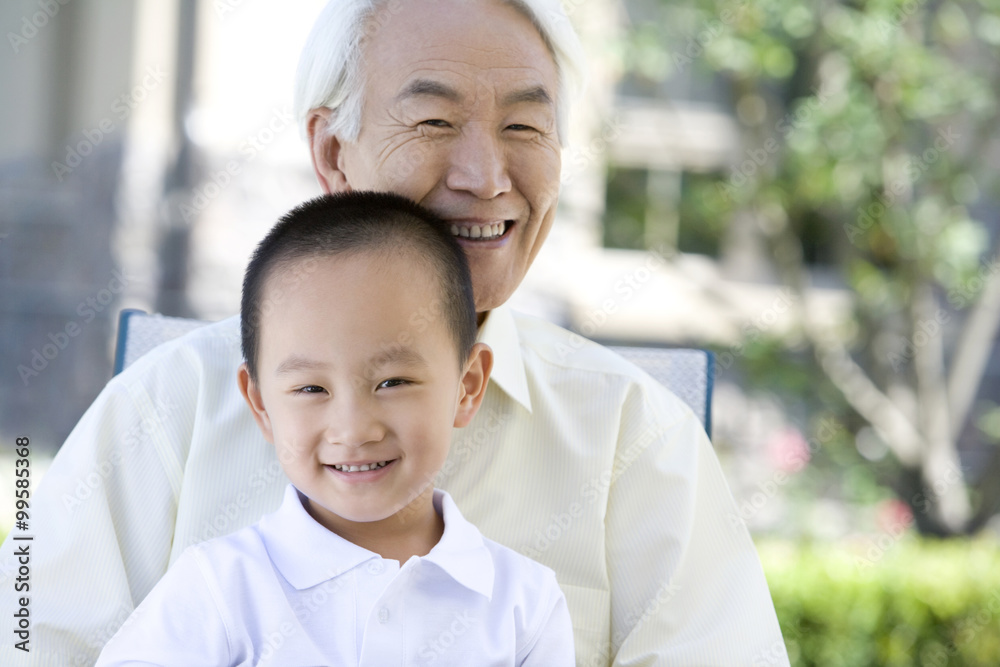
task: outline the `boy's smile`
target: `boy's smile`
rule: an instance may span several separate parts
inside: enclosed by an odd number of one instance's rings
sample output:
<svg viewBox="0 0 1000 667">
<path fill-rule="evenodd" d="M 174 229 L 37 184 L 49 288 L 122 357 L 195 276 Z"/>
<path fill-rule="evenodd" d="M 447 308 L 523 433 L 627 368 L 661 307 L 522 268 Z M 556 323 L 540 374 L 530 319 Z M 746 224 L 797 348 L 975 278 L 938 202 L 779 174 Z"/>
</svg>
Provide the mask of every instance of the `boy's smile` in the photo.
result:
<svg viewBox="0 0 1000 667">
<path fill-rule="evenodd" d="M 288 478 L 305 497 L 310 514 L 329 529 L 366 547 L 362 534 L 389 530 L 397 532 L 438 523 L 431 501 L 432 481 L 446 459 L 454 426 L 465 426 L 478 408 L 476 373 L 489 372 L 490 351 L 477 343 L 468 363 L 460 366 L 457 342 L 436 300 L 442 299 L 438 277 L 427 261 L 411 250 L 365 251 L 316 258 L 308 275 L 278 266 L 266 281 L 261 310 L 258 383 L 249 382 L 241 368 L 240 382 L 266 438 L 276 446 L 278 457 Z"/>
</svg>

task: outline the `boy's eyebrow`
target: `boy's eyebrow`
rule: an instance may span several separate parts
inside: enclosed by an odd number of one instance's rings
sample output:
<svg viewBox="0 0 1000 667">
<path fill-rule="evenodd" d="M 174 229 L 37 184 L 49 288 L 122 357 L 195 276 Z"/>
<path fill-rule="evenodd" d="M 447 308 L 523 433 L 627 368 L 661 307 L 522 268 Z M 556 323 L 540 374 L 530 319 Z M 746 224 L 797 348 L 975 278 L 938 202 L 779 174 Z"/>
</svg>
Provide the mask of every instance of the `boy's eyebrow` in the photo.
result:
<svg viewBox="0 0 1000 667">
<path fill-rule="evenodd" d="M 422 365 L 426 366 L 427 362 L 424 357 L 412 348 L 396 345 L 375 355 L 370 361 L 371 366 L 379 367 L 395 363 L 406 365 Z"/>
<path fill-rule="evenodd" d="M 280 363 L 275 370 L 275 375 L 282 375 L 304 370 L 324 370 L 330 367 L 326 363 L 314 360 L 301 355 L 292 355 Z"/>
</svg>

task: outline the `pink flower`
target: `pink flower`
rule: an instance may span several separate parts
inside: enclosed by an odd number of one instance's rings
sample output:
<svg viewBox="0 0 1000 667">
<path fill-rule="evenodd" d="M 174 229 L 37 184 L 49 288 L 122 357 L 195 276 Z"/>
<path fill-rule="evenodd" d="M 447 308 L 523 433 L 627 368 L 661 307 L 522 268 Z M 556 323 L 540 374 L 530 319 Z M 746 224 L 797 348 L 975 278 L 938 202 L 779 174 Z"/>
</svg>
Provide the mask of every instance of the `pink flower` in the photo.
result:
<svg viewBox="0 0 1000 667">
<path fill-rule="evenodd" d="M 800 431 L 794 427 L 788 427 L 774 434 L 770 439 L 767 446 L 769 459 L 774 467 L 785 472 L 798 472 L 807 465 L 811 457 L 810 446 Z"/>
<path fill-rule="evenodd" d="M 884 532 L 898 532 L 900 527 L 906 528 L 912 525 L 913 521 L 913 515 L 909 506 L 901 500 L 893 498 L 883 501 L 876 506 L 876 513 L 875 520 L 880 530 Z"/>
</svg>

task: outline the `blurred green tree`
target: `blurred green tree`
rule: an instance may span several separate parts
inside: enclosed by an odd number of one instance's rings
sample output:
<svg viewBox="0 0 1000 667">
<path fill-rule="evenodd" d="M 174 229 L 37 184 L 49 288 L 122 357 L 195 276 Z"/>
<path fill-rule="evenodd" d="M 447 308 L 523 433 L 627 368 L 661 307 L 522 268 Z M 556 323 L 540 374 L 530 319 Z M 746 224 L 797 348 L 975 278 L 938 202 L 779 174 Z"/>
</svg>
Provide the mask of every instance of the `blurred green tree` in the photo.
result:
<svg viewBox="0 0 1000 667">
<path fill-rule="evenodd" d="M 973 419 L 974 404 L 1000 322 L 1000 247 L 989 247 L 998 230 L 976 219 L 997 211 L 997 156 L 1000 144 L 996 91 L 1000 90 L 1000 1 L 878 0 L 803 2 L 797 0 L 633 0 L 644 7 L 629 27 L 621 63 L 631 80 L 650 84 L 695 77 L 722 82 L 738 124 L 742 146 L 729 172 L 699 179 L 683 194 L 682 223 L 707 228 L 721 221 L 749 220 L 768 245 L 776 274 L 798 294 L 798 325 L 813 365 L 803 370 L 802 358 L 779 349 L 763 372 L 794 379 L 805 372 L 837 389 L 838 401 L 818 400 L 823 383 L 812 381 L 815 403 L 857 433 L 877 434 L 892 453 L 892 464 L 879 473 L 913 512 L 917 527 L 925 534 L 953 535 L 977 532 L 1000 507 L 1000 448 L 994 447 L 986 470 L 970 476 L 960 465 L 956 442 Z M 808 312 L 811 274 L 807 259 L 827 257 L 854 300 L 854 318 L 848 327 L 821 326 Z M 1000 434 L 1000 412 L 979 420 L 994 444 Z"/>
</svg>

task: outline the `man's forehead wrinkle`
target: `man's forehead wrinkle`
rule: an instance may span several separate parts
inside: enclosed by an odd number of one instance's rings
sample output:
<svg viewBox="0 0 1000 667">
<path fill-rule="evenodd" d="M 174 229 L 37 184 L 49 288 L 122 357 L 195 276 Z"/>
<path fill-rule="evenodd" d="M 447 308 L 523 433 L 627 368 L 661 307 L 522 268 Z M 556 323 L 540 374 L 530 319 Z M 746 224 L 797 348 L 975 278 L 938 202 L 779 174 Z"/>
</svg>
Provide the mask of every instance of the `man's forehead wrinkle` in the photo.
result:
<svg viewBox="0 0 1000 667">
<path fill-rule="evenodd" d="M 414 61 L 407 61 L 405 67 L 400 70 L 404 77 L 397 97 L 401 97 L 413 83 L 423 80 L 433 83 L 438 83 L 460 94 L 464 91 L 454 82 L 448 80 L 457 76 L 464 82 L 497 86 L 538 86 L 544 88 L 547 77 L 544 68 L 523 63 L 513 64 L 494 63 L 487 67 L 482 67 L 465 61 L 451 58 L 430 57 Z"/>
</svg>

